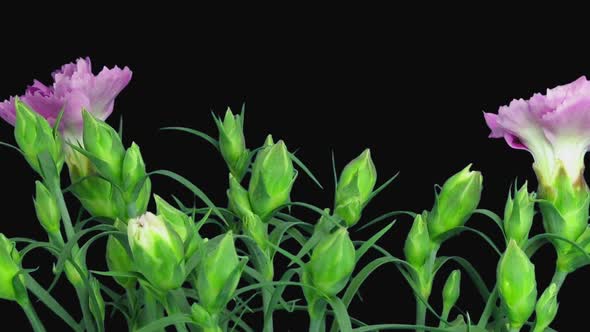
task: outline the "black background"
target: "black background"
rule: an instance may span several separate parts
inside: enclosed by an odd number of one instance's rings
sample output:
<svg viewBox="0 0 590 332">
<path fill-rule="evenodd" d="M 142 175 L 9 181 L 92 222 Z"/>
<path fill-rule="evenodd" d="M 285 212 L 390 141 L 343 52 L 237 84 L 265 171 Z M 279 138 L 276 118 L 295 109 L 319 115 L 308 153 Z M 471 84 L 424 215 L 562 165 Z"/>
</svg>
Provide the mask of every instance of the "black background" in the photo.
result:
<svg viewBox="0 0 590 332">
<path fill-rule="evenodd" d="M 169 169 L 189 178 L 217 203 L 224 206 L 227 171 L 220 157 L 207 143 L 187 134 L 158 131 L 163 126 L 188 126 L 214 135 L 216 130 L 209 111 L 222 114 L 228 106 L 237 111 L 245 101 L 247 110 L 245 129 L 249 147 L 260 146 L 268 133 L 288 144 L 317 176 L 326 189 L 320 190 L 303 174 L 297 179 L 292 199 L 331 208 L 333 189 L 330 152 L 334 150 L 339 170 L 366 147 L 371 148 L 381 183 L 400 170 L 400 177 L 365 209 L 364 222 L 391 210 L 430 210 L 433 200 L 433 187 L 470 163 L 484 174 L 484 190 L 480 206 L 502 214 L 508 188 L 514 179 L 529 180 L 531 190 L 537 186 L 527 152 L 510 150 L 503 141 L 487 139 L 489 132 L 482 118 L 482 110 L 494 112 L 513 98 L 525 97 L 590 73 L 590 54 L 583 47 L 540 34 L 538 30 L 499 29 L 505 24 L 503 15 L 483 24 L 487 29 L 471 30 L 478 17 L 460 24 L 452 20 L 399 22 L 403 14 L 360 20 L 346 16 L 333 23 L 321 17 L 302 17 L 284 22 L 278 17 L 265 24 L 246 19 L 237 23 L 230 17 L 202 25 L 196 23 L 206 13 L 194 18 L 155 20 L 92 33 L 84 31 L 81 38 L 66 34 L 59 39 L 60 29 L 50 28 L 6 41 L 0 64 L 0 98 L 21 94 L 34 78 L 50 84 L 50 72 L 80 56 L 91 56 L 96 73 L 104 65 L 130 66 L 134 78 L 117 100 L 110 123 L 115 126 L 123 115 L 126 144 L 139 143 L 149 170 Z M 36 176 L 21 157 L 9 149 L 2 149 L 0 181 L 1 232 L 10 237 L 17 236 L 44 239 L 44 233 L 34 218 L 32 198 Z M 375 273 L 361 289 L 364 302 L 356 300 L 350 309 L 351 315 L 368 323 L 411 323 L 414 318 L 414 301 L 408 286 L 393 266 L 388 266 Z M 466 233 L 445 243 L 441 255 L 461 255 L 474 263 L 491 287 L 498 257 L 480 238 Z M 588 292 L 586 268 L 568 278 L 560 295 L 561 306 L 554 327 L 562 331 L 572 330 L 572 323 L 586 310 L 575 301 Z M 403 216 L 380 244 L 401 258 L 403 243 L 411 221 Z M 555 255 L 549 246 L 534 256 L 540 293 L 552 276 Z M 477 319 L 483 305 L 469 279 L 465 275 L 459 306 Z M 52 258 L 39 251 L 26 258 L 25 267 L 40 269 L 34 275 L 46 286 L 51 278 Z M 153 191 L 168 199 L 172 193 L 191 203 L 190 193 L 169 179 L 154 177 Z M 308 325 L 306 315 L 277 313 L 276 331 L 304 331 Z M 27 320 L 14 303 L 2 301 L 0 307 L 4 323 L 28 329 Z M 65 281 L 52 293 L 77 315 L 75 296 Z M 40 304 L 37 308 L 50 330 L 60 331 L 68 328 Z M 469 224 L 488 233 L 502 245 L 491 221 L 475 216 Z M 96 270 L 105 269 L 100 243 L 90 252 L 89 265 Z M 433 290 L 432 301 L 439 308 L 441 286 L 452 266 L 442 270 Z M 14 142 L 10 125 L 0 122 L 0 141 Z M 107 322 L 108 330 L 124 330 L 120 315 Z M 352 232 L 353 239 L 366 239 L 380 227 L 374 226 L 363 232 Z M 313 222 L 315 217 L 299 210 L 298 214 Z M 78 29 L 87 29 L 95 23 L 84 21 Z M 538 220 L 533 232 L 543 231 Z"/>
</svg>

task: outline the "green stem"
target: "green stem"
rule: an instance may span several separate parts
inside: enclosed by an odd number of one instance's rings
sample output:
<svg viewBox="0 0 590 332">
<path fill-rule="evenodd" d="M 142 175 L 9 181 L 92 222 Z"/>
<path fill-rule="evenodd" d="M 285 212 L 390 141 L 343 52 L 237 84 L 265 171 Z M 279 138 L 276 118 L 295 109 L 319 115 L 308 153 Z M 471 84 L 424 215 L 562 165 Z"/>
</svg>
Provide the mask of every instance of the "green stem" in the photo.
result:
<svg viewBox="0 0 590 332">
<path fill-rule="evenodd" d="M 557 291 L 559 291 L 563 284 L 568 274 L 568 272 L 560 271 L 562 270 L 557 269 L 555 272 L 551 282 L 556 284 L 557 288 Z"/>
<path fill-rule="evenodd" d="M 90 332 L 95 332 L 95 323 L 92 317 L 93 317 L 90 311 L 89 304 L 89 296 L 87 290 L 84 288 L 75 286 L 76 291 L 82 312 L 83 316 L 83 322 L 87 331 Z"/>
<path fill-rule="evenodd" d="M 325 332 L 326 327 L 326 323 L 325 321 L 327 304 L 324 300 L 320 299 L 315 299 L 317 300 L 311 302 L 307 308 L 310 320 L 309 332 Z"/>
<path fill-rule="evenodd" d="M 149 291 L 144 288 L 143 290 L 144 292 L 145 314 L 145 320 L 146 321 L 142 322 L 144 326 L 145 325 L 158 319 L 159 313 L 158 315 L 157 303 L 155 297 Z"/>
<path fill-rule="evenodd" d="M 416 296 L 416 325 L 419 326 L 423 326 L 425 325 L 426 311 L 426 306 L 418 296 Z M 420 329 L 416 329 L 416 332 L 424 332 L 424 330 Z"/>
<path fill-rule="evenodd" d="M 29 301 L 25 301 L 24 303 L 19 303 L 19 304 L 25 313 L 32 327 L 34 332 L 45 332 L 46 330 L 38 316 L 35 310 Z"/>
<path fill-rule="evenodd" d="M 450 313 L 450 308 L 444 307 L 443 308 L 442 314 L 441 316 L 442 320 L 440 320 L 439 325 L 440 328 L 445 327 L 447 324 L 443 321 L 448 321 L 448 317 Z"/>
<path fill-rule="evenodd" d="M 62 215 L 62 219 L 66 233 L 67 238 L 70 239 L 75 236 L 75 232 L 73 226 L 65 201 L 64 197 L 62 192 L 60 183 L 56 180 L 51 186 L 53 190 L 52 190 L 57 200 L 58 206 Z"/>
<path fill-rule="evenodd" d="M 179 309 L 178 305 L 172 296 L 170 296 L 164 301 L 165 303 L 165 308 L 169 316 L 170 315 L 183 312 Z M 185 324 L 183 323 L 178 323 L 174 325 L 176 326 L 175 327 L 178 332 L 188 332 L 188 330 Z"/>
<path fill-rule="evenodd" d="M 490 295 L 487 302 L 483 312 L 477 325 L 478 327 L 483 328 L 488 324 L 489 319 L 496 308 L 496 304 L 498 296 L 498 293 L 497 286 L 495 286 Z"/>
<path fill-rule="evenodd" d="M 274 309 L 270 302 L 271 302 L 272 296 L 274 292 L 273 286 L 267 286 L 262 289 L 262 296 L 264 312 L 264 320 L 265 322 L 263 330 L 265 332 L 273 332 L 273 327 L 274 325 L 273 320 L 273 315 Z M 272 283 L 272 280 L 268 281 Z"/>
<path fill-rule="evenodd" d="M 520 328 L 510 327 L 509 327 L 508 331 L 511 332 L 519 332 L 520 330 Z"/>
</svg>

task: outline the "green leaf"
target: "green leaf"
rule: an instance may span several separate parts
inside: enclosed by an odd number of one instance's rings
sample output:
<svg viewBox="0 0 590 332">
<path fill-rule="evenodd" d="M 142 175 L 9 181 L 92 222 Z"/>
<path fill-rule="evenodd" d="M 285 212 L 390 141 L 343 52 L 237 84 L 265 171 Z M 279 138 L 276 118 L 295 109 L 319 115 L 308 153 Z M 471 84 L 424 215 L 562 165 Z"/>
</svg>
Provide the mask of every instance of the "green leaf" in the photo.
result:
<svg viewBox="0 0 590 332">
<path fill-rule="evenodd" d="M 167 327 L 177 325 L 193 323 L 192 318 L 188 314 L 177 313 L 157 320 L 152 322 L 135 331 L 138 332 L 144 332 L 161 331 Z"/>
<path fill-rule="evenodd" d="M 356 332 L 369 332 L 373 331 L 396 330 L 421 330 L 435 332 L 447 332 L 452 331 L 447 328 L 441 328 L 424 326 L 420 325 L 402 324 L 379 324 L 377 325 L 372 325 L 356 328 L 351 331 Z M 476 332 L 476 329 L 471 331 Z"/>
<path fill-rule="evenodd" d="M 188 189 L 194 193 L 200 199 L 210 208 L 214 211 L 217 216 L 228 226 L 228 223 L 220 211 L 215 205 L 207 196 L 204 192 L 192 183 L 187 179 L 173 172 L 166 170 L 155 170 L 157 171 L 150 172 L 149 175 L 161 175 L 166 176 L 175 180 L 183 185 Z"/>
<path fill-rule="evenodd" d="M 401 215 L 406 215 L 411 216 L 413 220 L 415 218 L 417 214 L 413 212 L 409 211 L 393 211 L 386 213 L 374 219 L 357 229 L 357 231 L 360 231 L 373 225 L 384 220 L 386 220 L 394 216 Z"/>
<path fill-rule="evenodd" d="M 505 240 L 505 235 L 502 218 L 500 218 L 497 214 L 492 211 L 485 209 L 477 209 L 472 213 L 477 214 L 481 214 L 488 217 L 489 218 L 496 224 L 502 233 L 502 234 Z"/>
<path fill-rule="evenodd" d="M 273 230 L 269 236 L 269 241 L 275 245 L 276 246 L 280 246 L 281 243 L 285 233 L 291 228 L 305 223 L 291 222 L 284 222 L 282 223 L 281 223 Z M 270 253 L 270 260 L 272 261 L 276 252 L 273 247 L 273 249 Z"/>
<path fill-rule="evenodd" d="M 435 276 L 441 267 L 450 261 L 454 261 L 460 265 L 470 278 L 478 290 L 484 301 L 485 301 L 490 297 L 490 292 L 481 276 L 478 272 L 473 266 L 470 262 L 463 258 L 458 256 L 452 256 L 448 257 L 442 256 L 437 258 L 434 271 L 433 272 Z"/>
<path fill-rule="evenodd" d="M 8 143 L 0 141 L 0 146 L 3 146 L 8 147 L 15 150 L 21 154 L 21 155 L 25 155 L 23 153 L 18 147 Z"/>
<path fill-rule="evenodd" d="M 310 170 L 306 167 L 304 163 L 297 158 L 294 153 L 289 153 L 292 160 L 309 176 L 320 189 L 324 189 L 323 187 L 317 179 Z"/>
<path fill-rule="evenodd" d="M 26 287 L 43 303 L 53 312 L 74 330 L 74 331 L 81 332 L 84 330 L 57 301 L 39 284 L 30 276 L 26 273 L 25 278 Z"/>
<path fill-rule="evenodd" d="M 335 317 L 335 321 L 337 322 L 341 332 L 351 332 L 352 330 L 351 320 L 348 314 L 346 307 L 342 301 L 336 297 L 326 298 L 326 300 L 332 308 L 334 312 Z"/>
<path fill-rule="evenodd" d="M 205 140 L 211 144 L 218 150 L 219 150 L 219 142 L 207 134 L 204 133 L 200 131 L 189 128 L 183 127 L 162 127 L 164 128 L 160 128 L 160 130 L 165 131 L 179 131 L 188 133 L 199 137 Z"/>
<path fill-rule="evenodd" d="M 361 247 L 356 250 L 356 262 L 358 263 L 360 260 L 366 253 L 385 233 L 391 229 L 396 222 L 395 220 L 374 235 L 368 240 L 361 245 Z"/>
<path fill-rule="evenodd" d="M 487 242 L 494 251 L 500 256 L 502 256 L 502 251 L 500 251 L 493 241 L 484 233 L 480 231 L 470 227 L 466 226 L 459 226 L 447 233 L 451 234 L 453 234 L 449 236 L 454 236 L 464 231 L 468 231 L 474 233 L 478 235 Z"/>
<path fill-rule="evenodd" d="M 394 175 L 383 184 L 371 193 L 367 200 L 367 202 L 363 205 L 366 205 L 375 197 L 382 191 L 390 185 L 397 177 L 400 173 L 398 172 Z"/>
</svg>

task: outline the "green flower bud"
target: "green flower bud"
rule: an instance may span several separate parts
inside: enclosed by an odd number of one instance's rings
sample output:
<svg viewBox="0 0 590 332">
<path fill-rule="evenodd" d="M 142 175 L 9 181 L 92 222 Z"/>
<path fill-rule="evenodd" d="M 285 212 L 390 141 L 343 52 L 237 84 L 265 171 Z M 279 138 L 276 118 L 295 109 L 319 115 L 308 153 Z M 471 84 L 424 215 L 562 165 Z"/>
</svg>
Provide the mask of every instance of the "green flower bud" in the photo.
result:
<svg viewBox="0 0 590 332">
<path fill-rule="evenodd" d="M 243 127 L 243 118 L 240 114 L 234 115 L 228 107 L 223 122 L 219 119 L 216 118 L 216 122 L 219 132 L 219 148 L 224 159 L 229 167 L 231 172 L 236 178 L 241 179 L 244 175 L 249 162 L 249 152 L 246 148 Z"/>
<path fill-rule="evenodd" d="M 194 322 L 198 325 L 205 328 L 209 328 L 214 326 L 215 324 L 212 317 L 211 316 L 207 310 L 200 305 L 196 303 L 192 305 L 191 310 L 191 316 Z"/>
<path fill-rule="evenodd" d="M 26 105 L 21 101 L 17 99 L 15 103 L 16 112 L 15 135 L 16 142 L 22 151 L 25 158 L 30 165 L 37 173 L 41 174 L 41 169 L 38 158 L 39 154 L 46 152 L 51 156 L 55 164 L 58 174 L 59 174 L 63 166 L 64 161 L 63 146 L 61 138 L 57 134 L 50 126 L 47 120 Z"/>
<path fill-rule="evenodd" d="M 196 284 L 196 288 L 199 295 L 200 303 L 210 314 L 218 314 L 227 304 L 231 299 L 237 287 L 241 273 L 241 265 L 236 250 L 232 232 L 229 232 L 207 242 L 202 262 L 198 268 Z"/>
<path fill-rule="evenodd" d="M 151 213 L 147 213 L 138 218 L 129 221 L 128 230 L 128 238 L 135 266 L 156 289 L 165 291 L 179 288 L 183 283 L 185 279 L 185 271 L 184 250 L 182 241 L 177 233 L 172 230 L 162 219 Z"/>
<path fill-rule="evenodd" d="M 85 287 L 85 281 L 87 277 L 85 269 L 85 264 L 81 260 L 79 256 L 74 256 L 73 261 L 69 260 L 65 262 L 64 269 L 66 277 L 70 283 L 76 287 Z M 56 271 L 54 265 L 54 274 Z"/>
<path fill-rule="evenodd" d="M 370 155 L 370 150 L 366 149 L 362 154 L 346 165 L 342 172 L 336 189 L 335 206 L 335 213 L 346 221 L 347 226 L 352 226 L 358 222 L 361 216 L 363 207 L 367 203 L 376 183 L 377 177 L 376 169 Z"/>
<path fill-rule="evenodd" d="M 39 220 L 43 228 L 50 234 L 55 234 L 60 232 L 60 228 L 61 214 L 55 197 L 42 182 L 36 181 L 36 197 L 34 201 L 34 204 L 38 220 Z"/>
<path fill-rule="evenodd" d="M 90 284 L 90 289 L 89 296 L 90 294 L 89 303 L 89 307 L 92 314 L 95 319 L 100 322 L 104 322 L 105 316 L 105 305 L 104 300 L 102 296 L 100 288 L 100 284 L 96 278 L 91 278 L 89 282 Z"/>
<path fill-rule="evenodd" d="M 262 251 L 266 252 L 268 248 L 268 225 L 261 220 L 256 214 L 250 214 L 241 220 L 243 220 L 243 226 L 245 234 L 252 238 L 258 245 Z"/>
<path fill-rule="evenodd" d="M 24 288 L 24 279 L 21 273 L 19 276 L 20 269 L 20 256 L 15 247 L 15 244 L 4 236 L 4 234 L 0 233 L 0 299 L 16 301 L 18 296 L 17 291 L 14 286 L 14 282 L 21 282 Z M 20 281 L 14 280 L 17 275 Z"/>
<path fill-rule="evenodd" d="M 151 193 L 151 182 L 149 178 L 147 178 L 146 167 L 144 162 L 138 145 L 132 143 L 131 147 L 127 150 L 123 161 L 122 172 L 122 187 L 125 192 L 125 201 L 132 204 L 131 208 L 128 212 L 130 217 L 134 217 L 143 214 L 147 210 L 147 206 L 149 202 L 149 197 Z M 137 187 L 141 185 L 141 189 Z"/>
<path fill-rule="evenodd" d="M 192 224 L 191 218 L 187 215 L 174 207 L 159 196 L 154 193 L 154 198 L 156 203 L 157 211 L 157 215 L 163 219 L 180 237 L 183 242 L 185 241 L 188 235 L 188 229 L 190 224 Z"/>
<path fill-rule="evenodd" d="M 248 191 L 242 187 L 238 180 L 230 173 L 229 176 L 229 189 L 227 190 L 227 194 L 229 202 L 229 206 L 232 211 L 242 219 L 249 215 L 253 213 L 250 203 L 249 198 Z"/>
<path fill-rule="evenodd" d="M 249 188 L 249 194 L 250 202 L 254 212 L 260 216 L 263 221 L 268 221 L 272 213 L 281 206 L 289 202 L 291 189 L 296 175 L 290 155 L 283 141 L 272 145 L 272 137 L 268 136 L 265 147 L 258 152 L 253 168 Z"/>
<path fill-rule="evenodd" d="M 83 138 L 84 148 L 91 154 L 102 161 L 100 164 L 95 164 L 99 172 L 106 178 L 116 183 L 120 183 L 123 163 L 125 155 L 125 150 L 118 134 L 114 129 L 104 122 L 97 119 L 89 112 L 83 110 L 83 117 L 84 125 Z"/>
<path fill-rule="evenodd" d="M 417 215 L 406 239 L 404 249 L 404 253 L 408 262 L 416 268 L 422 267 L 431 254 L 432 246 L 426 222 L 424 220 L 422 215 Z"/>
<path fill-rule="evenodd" d="M 539 195 L 543 200 L 539 204 L 543 217 L 543 224 L 546 232 L 566 238 L 572 241 L 576 241 L 583 233 L 586 229 L 588 222 L 590 202 L 590 191 L 582 176 L 572 184 L 562 164 L 559 169 L 553 183 L 548 184 L 540 180 Z M 571 267 L 565 265 L 562 261 L 567 252 L 572 248 L 571 244 L 564 241 L 552 241 L 558 253 L 558 269 L 563 270 L 569 270 Z"/>
<path fill-rule="evenodd" d="M 556 316 L 559 305 L 557 302 L 557 287 L 555 283 L 552 283 L 542 294 L 538 300 L 536 306 L 536 319 L 534 331 L 545 331 L 547 327 L 551 324 Z"/>
<path fill-rule="evenodd" d="M 157 207 L 157 214 L 178 234 L 184 245 L 185 249 L 185 256 L 187 259 L 191 257 L 200 246 L 202 242 L 202 239 L 198 233 L 192 218 L 187 215 L 167 202 L 159 196 L 154 194 Z"/>
<path fill-rule="evenodd" d="M 432 211 L 429 215 L 428 226 L 431 239 L 440 242 L 444 241 L 449 234 L 448 232 L 453 231 L 456 227 L 463 226 L 476 208 L 479 202 L 481 194 L 483 177 L 480 172 L 470 171 L 471 165 L 469 165 L 458 173 L 454 175 L 445 182 L 440 192 L 437 196 Z"/>
<path fill-rule="evenodd" d="M 514 200 L 510 193 L 505 206 L 504 223 L 504 228 L 507 238 L 507 240 L 514 239 L 518 245 L 522 247 L 526 242 L 528 240 L 529 232 L 531 228 L 534 215 L 534 204 L 536 196 L 534 192 L 529 194 L 527 188 L 527 182 L 515 193 Z"/>
<path fill-rule="evenodd" d="M 348 232 L 345 228 L 341 228 L 321 239 L 313 252 L 310 261 L 308 264 L 311 284 L 328 296 L 334 296 L 342 290 L 347 284 L 356 264 L 356 255 L 354 246 L 349 236 Z"/>
<path fill-rule="evenodd" d="M 498 289 L 509 320 L 510 327 L 517 329 L 526 323 L 535 308 L 537 294 L 535 274 L 535 268 L 527 256 L 519 247 L 514 240 L 511 240 L 499 263 L 497 270 L 497 275 Z"/>
<path fill-rule="evenodd" d="M 127 250 L 117 237 L 113 236 L 109 236 L 107 241 L 106 252 L 106 259 L 109 270 L 113 272 L 125 272 L 123 273 L 134 271 L 133 262 Z M 136 282 L 136 278 L 128 277 L 114 277 L 115 281 L 123 287 L 127 289 L 130 289 L 134 287 Z M 115 223 L 115 227 L 121 228 L 125 225 L 118 220 Z"/>
<path fill-rule="evenodd" d="M 461 274 L 460 270 L 453 270 L 445 282 L 443 289 L 443 311 L 448 313 L 451 309 L 456 303 L 460 295 Z"/>
</svg>

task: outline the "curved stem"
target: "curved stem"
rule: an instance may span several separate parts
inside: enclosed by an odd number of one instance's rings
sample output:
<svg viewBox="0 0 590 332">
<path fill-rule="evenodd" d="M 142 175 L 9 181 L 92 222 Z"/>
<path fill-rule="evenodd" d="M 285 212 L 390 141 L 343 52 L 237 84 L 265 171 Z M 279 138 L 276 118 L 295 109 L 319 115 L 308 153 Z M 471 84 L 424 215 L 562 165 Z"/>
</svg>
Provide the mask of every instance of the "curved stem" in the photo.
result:
<svg viewBox="0 0 590 332">
<path fill-rule="evenodd" d="M 169 296 L 165 301 L 161 301 L 165 303 L 165 308 L 168 315 L 172 315 L 178 313 L 182 312 L 181 311 L 178 306 L 178 305 L 172 296 Z M 188 330 L 185 324 L 183 323 L 178 323 L 174 325 L 176 326 L 175 327 L 178 332 L 188 332 Z"/>
<path fill-rule="evenodd" d="M 19 301 L 19 304 L 25 313 L 33 329 L 33 331 L 38 332 L 45 332 L 46 330 L 38 316 L 35 310 L 29 301 L 25 301 L 27 302 L 21 303 Z"/>
<path fill-rule="evenodd" d="M 416 325 L 419 326 L 423 326 L 425 325 L 426 311 L 426 307 L 425 305 L 417 295 L 416 298 Z M 416 329 L 416 332 L 424 332 L 424 330 L 420 329 Z"/>
<path fill-rule="evenodd" d="M 495 286 L 490 295 L 487 302 L 483 312 L 477 325 L 478 327 L 483 328 L 488 324 L 489 319 L 496 308 L 496 304 L 498 296 L 498 293 L 497 286 Z"/>
<path fill-rule="evenodd" d="M 325 331 L 325 317 L 322 313 L 322 315 L 316 315 L 310 316 L 310 323 L 309 332 L 321 332 Z"/>
<path fill-rule="evenodd" d="M 90 311 L 89 304 L 89 296 L 87 290 L 82 287 L 75 286 L 76 291 L 80 304 L 83 316 L 83 322 L 87 331 L 90 332 L 95 332 L 95 324 L 92 318 L 93 317 Z"/>
<path fill-rule="evenodd" d="M 556 284 L 557 288 L 557 291 L 559 291 L 565 280 L 568 274 L 568 272 L 560 271 L 558 268 L 555 272 L 551 282 Z"/>
</svg>

